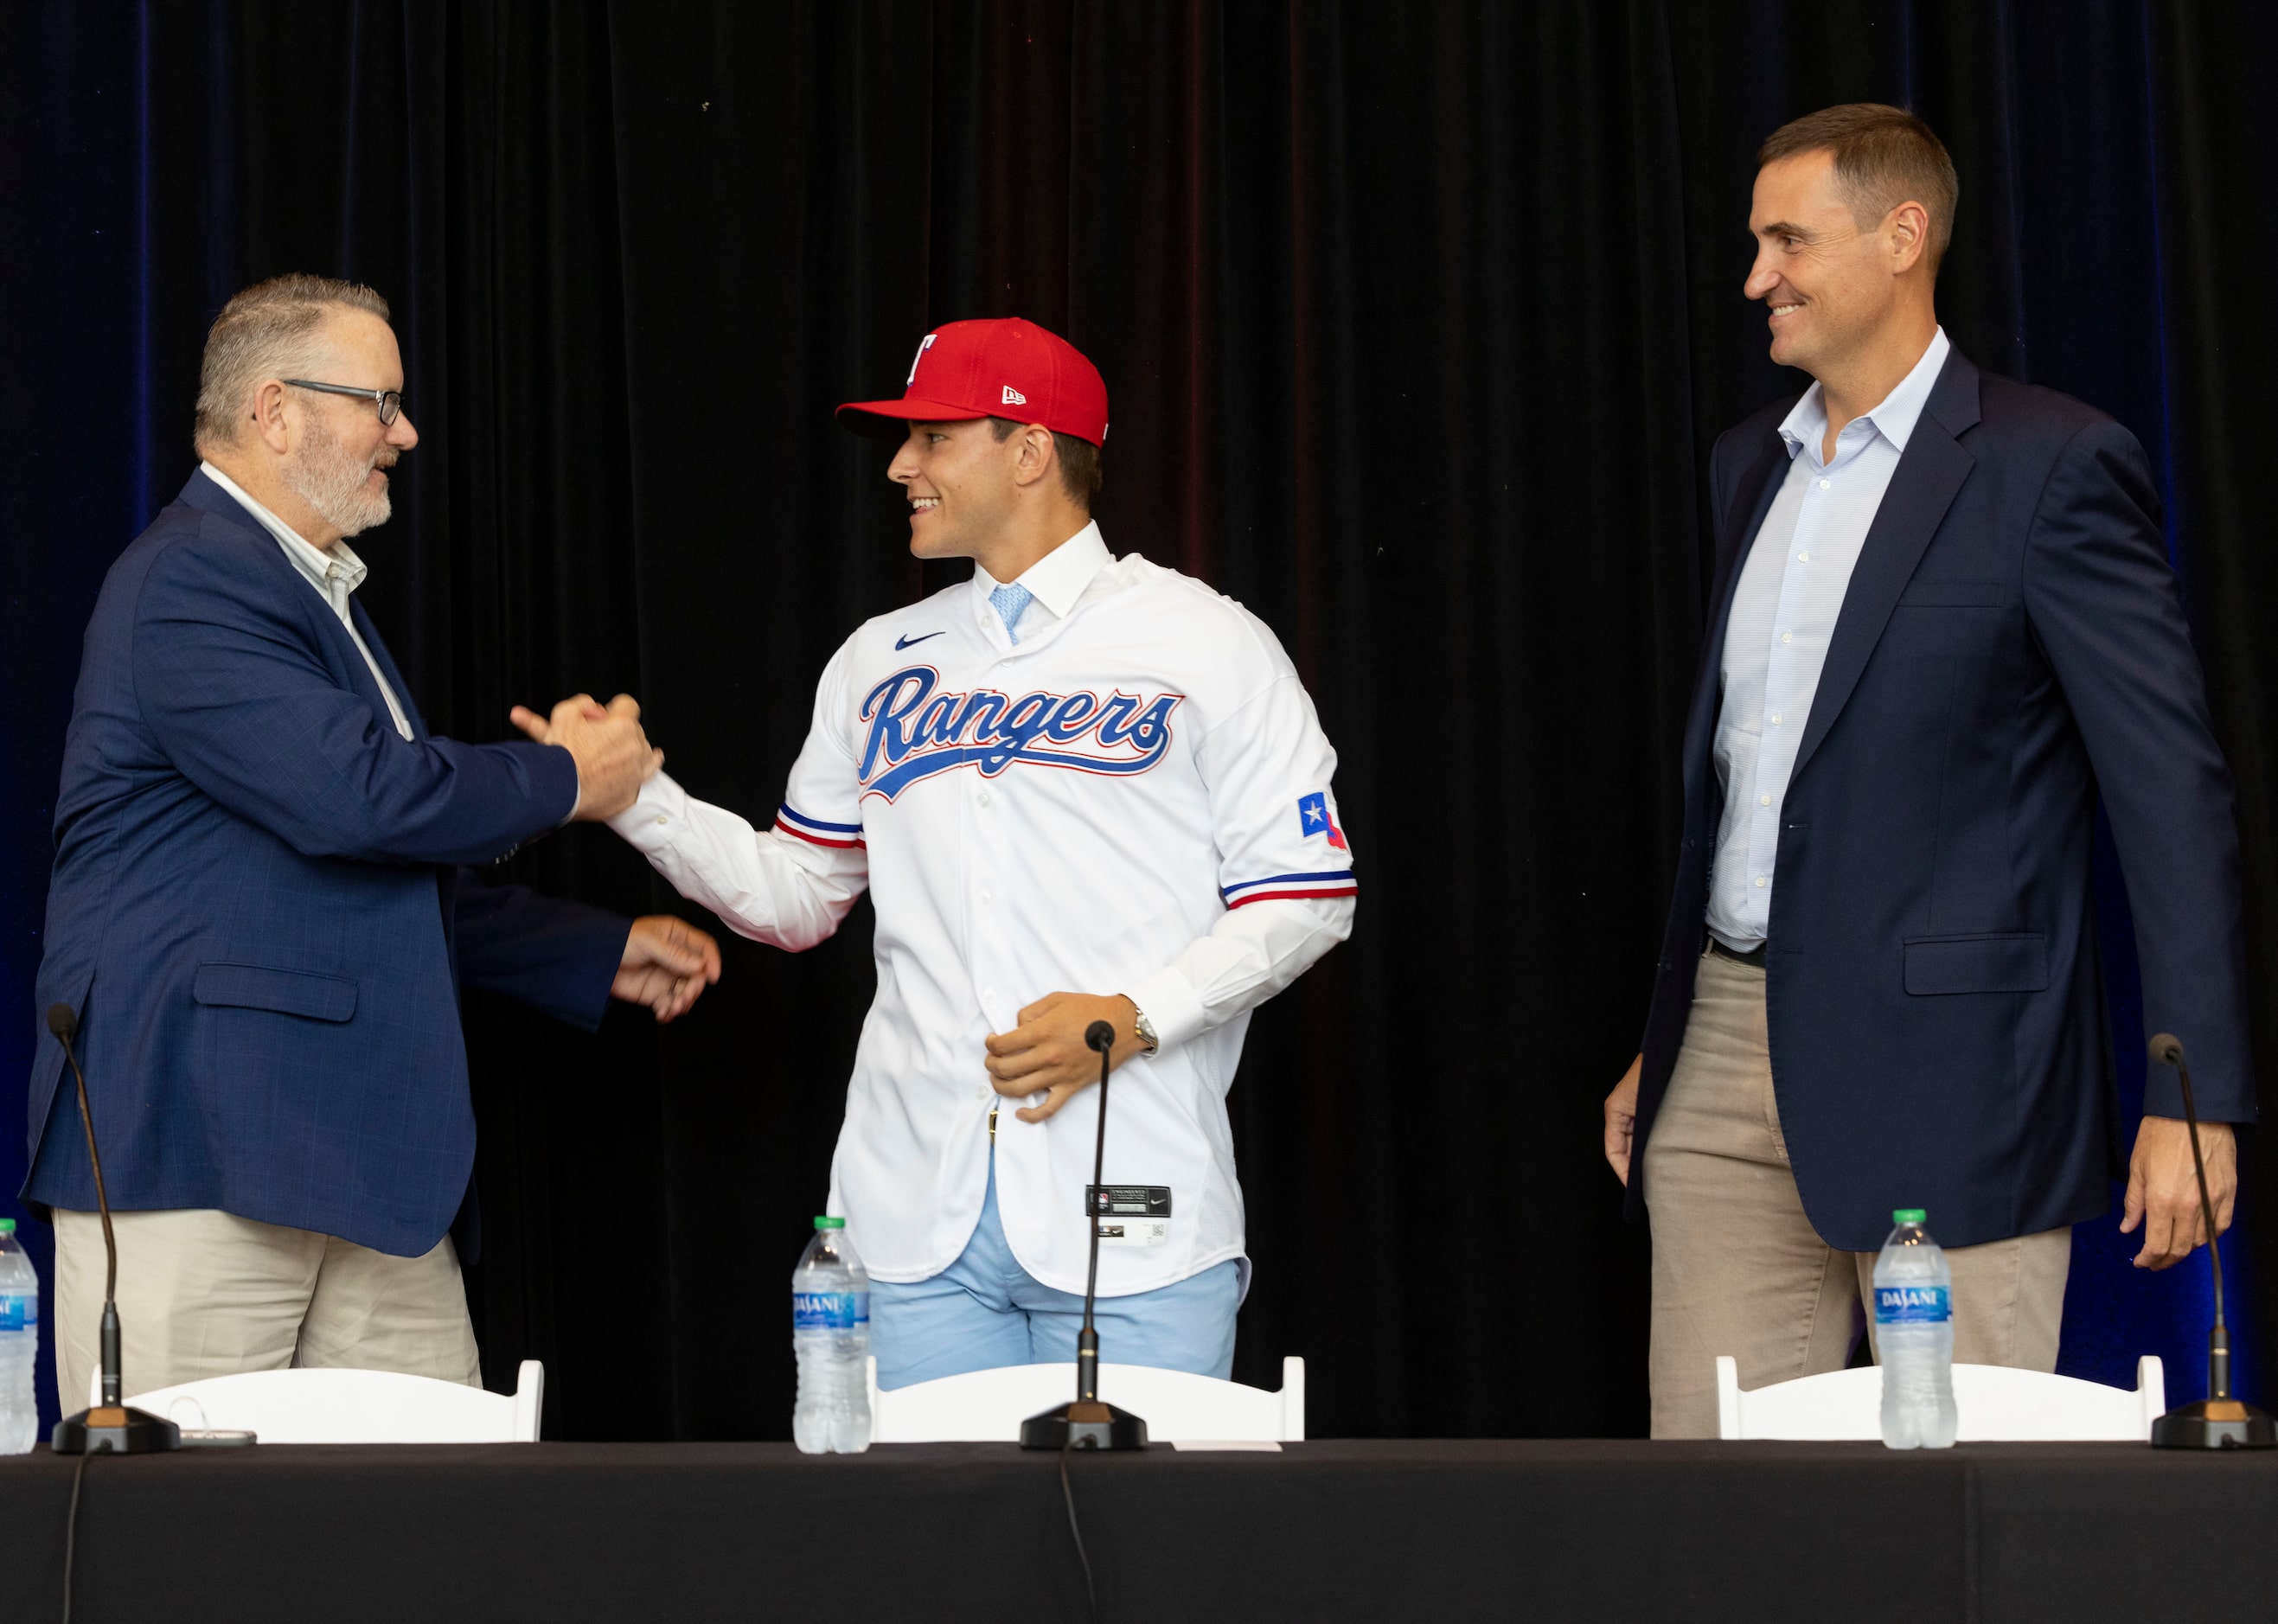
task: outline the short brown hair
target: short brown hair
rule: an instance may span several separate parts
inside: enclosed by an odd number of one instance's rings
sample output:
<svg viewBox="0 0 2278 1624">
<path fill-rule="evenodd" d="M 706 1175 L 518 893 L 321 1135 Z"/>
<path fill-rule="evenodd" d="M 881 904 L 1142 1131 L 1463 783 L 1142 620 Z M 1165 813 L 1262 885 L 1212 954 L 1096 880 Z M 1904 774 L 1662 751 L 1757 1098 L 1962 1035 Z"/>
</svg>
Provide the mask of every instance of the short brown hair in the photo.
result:
<svg viewBox="0 0 2278 1624">
<path fill-rule="evenodd" d="M 266 378 L 304 372 L 313 360 L 317 336 L 325 318 L 337 309 L 360 309 L 387 322 L 390 309 L 382 295 L 361 284 L 307 274 L 288 274 L 261 282 L 237 294 L 226 304 L 211 327 L 204 349 L 195 414 L 195 439 L 198 449 L 235 443 L 248 393 Z"/>
<path fill-rule="evenodd" d="M 1943 144 L 1924 121 L 1904 109 L 1879 103 L 1847 103 L 1823 109 L 1785 125 L 1766 140 L 1757 155 L 1758 167 L 1821 149 L 1832 153 L 1837 182 L 1862 229 L 1906 201 L 1920 202 L 1928 212 L 1930 266 L 1934 275 L 1951 241 L 1959 188 L 1955 168 Z"/>
<path fill-rule="evenodd" d="M 1053 436 L 1062 484 L 1068 496 L 1089 512 L 1104 484 L 1101 448 L 1082 438 L 1055 431 Z M 1027 424 L 1010 419 L 993 416 L 989 419 L 994 438 L 1000 444 Z"/>
</svg>

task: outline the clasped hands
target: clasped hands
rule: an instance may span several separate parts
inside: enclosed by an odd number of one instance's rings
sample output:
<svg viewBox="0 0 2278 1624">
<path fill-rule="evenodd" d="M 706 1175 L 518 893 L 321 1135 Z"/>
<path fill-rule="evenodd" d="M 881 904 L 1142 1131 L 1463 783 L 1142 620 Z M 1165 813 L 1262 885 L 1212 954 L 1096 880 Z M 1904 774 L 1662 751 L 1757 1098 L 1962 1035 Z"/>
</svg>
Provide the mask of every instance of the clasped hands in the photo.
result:
<svg viewBox="0 0 2278 1624">
<path fill-rule="evenodd" d="M 603 821 L 632 805 L 642 785 L 662 767 L 664 752 L 650 745 L 639 723 L 640 707 L 630 695 L 619 693 L 605 707 L 583 692 L 559 702 L 545 718 L 525 706 L 514 706 L 508 720 L 534 741 L 567 748 L 576 763 L 579 790 L 573 820 Z"/>
<path fill-rule="evenodd" d="M 605 707 L 583 692 L 561 701 L 546 718 L 524 706 L 513 707 L 509 721 L 533 740 L 569 749 L 577 766 L 580 795 L 572 818 L 581 820 L 605 820 L 634 804 L 641 786 L 661 768 L 664 752 L 650 745 L 639 723 L 639 705 L 628 695 L 619 694 Z M 610 990 L 614 998 L 649 1007 L 660 1025 L 671 1021 L 692 1007 L 704 988 L 720 980 L 722 965 L 717 942 L 709 934 L 669 914 L 635 919 Z"/>
</svg>

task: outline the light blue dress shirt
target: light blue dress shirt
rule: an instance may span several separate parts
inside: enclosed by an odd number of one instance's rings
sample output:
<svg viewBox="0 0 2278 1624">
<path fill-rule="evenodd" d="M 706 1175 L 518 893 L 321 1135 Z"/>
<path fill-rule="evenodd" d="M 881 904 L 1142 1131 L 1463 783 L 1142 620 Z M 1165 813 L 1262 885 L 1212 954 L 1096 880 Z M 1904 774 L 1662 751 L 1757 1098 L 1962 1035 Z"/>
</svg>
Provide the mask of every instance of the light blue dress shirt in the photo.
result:
<svg viewBox="0 0 2278 1624">
<path fill-rule="evenodd" d="M 1916 364 L 1879 406 L 1843 427 L 1831 458 L 1822 458 L 1827 421 L 1822 385 L 1815 381 L 1779 427 L 1792 465 L 1750 548 L 1729 612 L 1722 666 L 1723 699 L 1713 750 L 1724 801 L 1705 919 L 1709 932 L 1728 948 L 1748 952 L 1767 942 L 1782 804 L 1848 584 L 1869 528 L 1951 347 L 1941 327 Z"/>
</svg>

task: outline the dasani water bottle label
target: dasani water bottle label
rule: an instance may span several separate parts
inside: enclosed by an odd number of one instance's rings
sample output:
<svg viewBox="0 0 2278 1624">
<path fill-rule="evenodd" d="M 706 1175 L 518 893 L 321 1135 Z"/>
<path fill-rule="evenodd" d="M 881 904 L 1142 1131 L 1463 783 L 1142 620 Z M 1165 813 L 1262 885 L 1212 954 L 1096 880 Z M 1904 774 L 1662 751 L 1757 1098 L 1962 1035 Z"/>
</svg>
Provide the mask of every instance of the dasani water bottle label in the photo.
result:
<svg viewBox="0 0 2278 1624">
<path fill-rule="evenodd" d="M 1905 1286 L 1877 1286 L 1875 1290 L 1877 1323 L 1884 1324 L 1926 1323 L 1945 1323 L 1950 1319 L 1949 1288 L 1937 1285 L 1908 1285 Z"/>
<path fill-rule="evenodd" d="M 794 1330 L 848 1330 L 868 1323 L 868 1292 L 793 1292 Z"/>
<path fill-rule="evenodd" d="M 38 1297 L 22 1293 L 0 1293 L 0 1332 L 26 1330 L 35 1328 L 39 1321 Z"/>
</svg>

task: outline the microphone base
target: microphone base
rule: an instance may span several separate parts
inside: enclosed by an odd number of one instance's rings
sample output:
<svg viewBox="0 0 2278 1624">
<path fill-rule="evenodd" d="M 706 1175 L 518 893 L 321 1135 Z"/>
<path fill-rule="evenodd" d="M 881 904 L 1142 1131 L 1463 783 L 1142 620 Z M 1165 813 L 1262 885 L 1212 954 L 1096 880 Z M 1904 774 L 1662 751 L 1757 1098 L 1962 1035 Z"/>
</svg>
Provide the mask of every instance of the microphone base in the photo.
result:
<svg viewBox="0 0 2278 1624">
<path fill-rule="evenodd" d="M 2154 1447 L 2174 1449 L 2210 1450 L 2267 1449 L 2278 1446 L 2278 1430 L 2269 1412 L 2234 1399 L 2211 1399 L 2175 1409 L 2156 1419 L 2152 1427 L 2151 1442 Z"/>
<path fill-rule="evenodd" d="M 181 1447 L 180 1431 L 177 1423 L 138 1408 L 123 1407 L 96 1407 L 58 1421 L 51 1433 L 50 1448 L 57 1454 L 151 1453 L 170 1452 Z"/>
<path fill-rule="evenodd" d="M 1143 1418 L 1103 1402 L 1074 1401 L 1029 1418 L 1021 1424 L 1021 1447 L 1030 1450 L 1135 1451 L 1148 1447 L 1147 1424 Z"/>
</svg>

